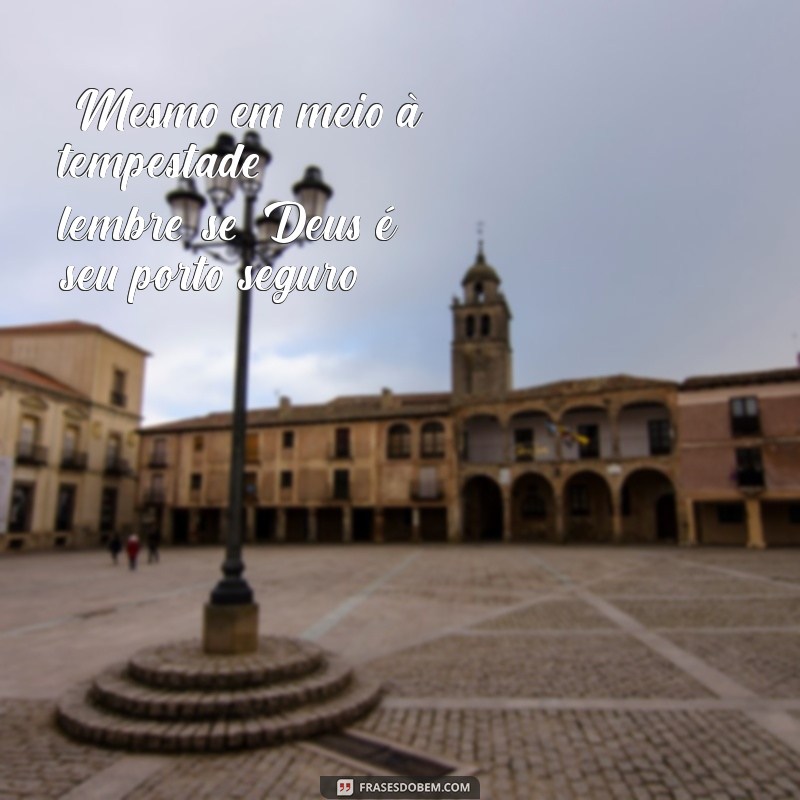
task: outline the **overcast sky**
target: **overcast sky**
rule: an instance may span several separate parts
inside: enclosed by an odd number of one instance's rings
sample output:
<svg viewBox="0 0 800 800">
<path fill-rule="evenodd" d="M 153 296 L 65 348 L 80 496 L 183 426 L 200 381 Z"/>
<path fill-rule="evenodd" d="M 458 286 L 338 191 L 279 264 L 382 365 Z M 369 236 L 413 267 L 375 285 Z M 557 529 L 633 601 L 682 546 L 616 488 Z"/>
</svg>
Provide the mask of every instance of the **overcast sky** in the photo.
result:
<svg viewBox="0 0 800 800">
<path fill-rule="evenodd" d="M 211 145 L 237 102 L 284 102 L 287 111 L 281 129 L 261 133 L 273 156 L 261 199 L 290 199 L 290 188 L 310 162 L 319 165 L 335 192 L 329 211 L 337 215 L 361 215 L 365 225 L 357 243 L 320 242 L 286 254 L 289 263 L 356 265 L 359 281 L 350 293 L 295 294 L 277 306 L 265 294 L 254 297 L 250 404 L 271 406 L 280 392 L 298 402 L 320 402 L 344 393 L 447 390 L 450 382 L 450 302 L 476 253 L 476 222 L 484 220 L 487 259 L 499 272 L 513 314 L 514 386 L 617 373 L 669 378 L 793 365 L 800 323 L 800 46 L 800 3 L 693 0 L 662 2 L 432 2 L 186 3 L 51 5 L 15 4 L 5 11 L 2 41 L 4 112 L 0 325 L 82 318 L 150 350 L 145 395 L 146 424 L 230 407 L 236 302 L 233 271 L 218 292 L 144 291 L 128 306 L 124 293 L 135 265 L 175 265 L 188 257 L 179 245 L 163 241 L 58 243 L 55 230 L 65 204 L 85 215 L 126 213 L 131 206 L 166 214 L 169 179 L 134 178 L 124 194 L 112 179 L 56 179 L 57 152 L 67 141 L 81 152 L 170 152 Z M 82 132 L 75 100 L 89 87 L 132 89 L 137 102 L 216 102 L 221 117 L 213 129 Z M 387 109 L 378 129 L 297 131 L 290 122 L 300 102 L 356 102 L 361 91 Z M 57 286 L 68 263 L 119 266 L 116 292 L 63 293 Z M 392 118 L 409 91 L 417 95 L 424 115 L 416 130 L 397 129 Z M 390 204 L 400 230 L 389 243 L 377 242 L 370 229 Z"/>
</svg>

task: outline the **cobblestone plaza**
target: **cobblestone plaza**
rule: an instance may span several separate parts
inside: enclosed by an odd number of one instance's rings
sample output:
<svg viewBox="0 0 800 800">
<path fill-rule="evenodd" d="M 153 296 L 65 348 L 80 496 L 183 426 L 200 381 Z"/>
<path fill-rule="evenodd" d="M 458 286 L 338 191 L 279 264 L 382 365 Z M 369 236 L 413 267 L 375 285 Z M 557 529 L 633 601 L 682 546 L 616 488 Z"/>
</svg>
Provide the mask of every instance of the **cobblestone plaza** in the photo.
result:
<svg viewBox="0 0 800 800">
<path fill-rule="evenodd" d="M 247 574 L 260 604 L 262 633 L 301 636 L 339 653 L 387 685 L 383 703 L 351 729 L 437 759 L 481 780 L 482 796 L 491 800 L 585 798 L 794 798 L 800 796 L 800 551 L 480 545 L 474 546 L 317 546 L 249 547 Z M 200 635 L 202 606 L 217 576 L 221 549 L 167 549 L 160 563 L 130 571 L 100 551 L 19 554 L 0 559 L 0 797 L 93 799 L 316 798 L 321 774 L 366 774 L 369 768 L 319 744 L 303 742 L 227 755 L 140 755 L 79 745 L 63 736 L 53 725 L 54 702 L 67 690 L 144 647 Z"/>
</svg>

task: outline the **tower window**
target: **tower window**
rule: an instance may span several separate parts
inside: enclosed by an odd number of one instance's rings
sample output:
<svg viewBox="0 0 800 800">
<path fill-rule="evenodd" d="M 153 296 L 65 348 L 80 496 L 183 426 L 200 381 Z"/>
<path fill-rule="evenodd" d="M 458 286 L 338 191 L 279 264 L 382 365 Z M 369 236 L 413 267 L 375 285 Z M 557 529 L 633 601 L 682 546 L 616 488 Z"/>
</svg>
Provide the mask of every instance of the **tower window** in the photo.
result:
<svg viewBox="0 0 800 800">
<path fill-rule="evenodd" d="M 466 319 L 466 335 L 469 339 L 473 337 L 475 332 L 475 321 L 474 317 L 470 315 Z"/>
<path fill-rule="evenodd" d="M 491 320 L 489 315 L 482 315 L 481 320 L 481 335 L 486 336 L 490 335 L 491 327 Z"/>
<path fill-rule="evenodd" d="M 475 284 L 475 297 L 477 302 L 483 302 L 485 297 L 483 283 L 479 282 Z"/>
</svg>

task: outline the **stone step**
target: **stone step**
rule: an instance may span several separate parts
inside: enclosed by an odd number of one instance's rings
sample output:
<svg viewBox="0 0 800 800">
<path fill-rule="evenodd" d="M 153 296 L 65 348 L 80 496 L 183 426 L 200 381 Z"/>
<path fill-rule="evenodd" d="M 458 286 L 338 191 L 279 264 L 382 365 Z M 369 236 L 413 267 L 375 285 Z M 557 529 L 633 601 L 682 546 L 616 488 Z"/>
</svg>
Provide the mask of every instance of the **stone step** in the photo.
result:
<svg viewBox="0 0 800 800">
<path fill-rule="evenodd" d="M 106 709 L 135 717 L 163 720 L 196 720 L 222 718 L 242 718 L 260 715 L 276 714 L 306 703 L 320 702 L 344 690 L 352 678 L 352 669 L 336 657 L 328 657 L 326 665 L 297 679 L 248 688 L 213 691 L 187 690 L 179 691 L 142 685 L 132 680 L 127 671 L 127 664 L 117 665 L 106 670 L 94 680 L 89 694 L 92 702 Z"/>
<path fill-rule="evenodd" d="M 188 641 L 154 647 L 141 651 L 132 657 L 128 665 L 128 673 L 133 680 L 149 686 L 180 691 L 205 690 L 228 690 L 239 689 L 299 678 L 317 670 L 324 663 L 324 651 L 312 643 L 284 637 L 271 636 L 260 638 L 258 652 L 237 656 L 214 656 L 204 653 L 199 641 Z"/>
<path fill-rule="evenodd" d="M 342 692 L 321 702 L 304 705 L 277 714 L 261 715 L 240 719 L 225 719 L 198 721 L 165 721 L 128 717 L 95 705 L 89 701 L 91 681 L 68 692 L 57 705 L 57 721 L 64 731 L 75 738 L 98 745 L 144 751 L 171 752 L 216 752 L 271 745 L 338 729 L 354 722 L 369 711 L 380 701 L 381 685 L 373 680 L 354 677 Z"/>
</svg>

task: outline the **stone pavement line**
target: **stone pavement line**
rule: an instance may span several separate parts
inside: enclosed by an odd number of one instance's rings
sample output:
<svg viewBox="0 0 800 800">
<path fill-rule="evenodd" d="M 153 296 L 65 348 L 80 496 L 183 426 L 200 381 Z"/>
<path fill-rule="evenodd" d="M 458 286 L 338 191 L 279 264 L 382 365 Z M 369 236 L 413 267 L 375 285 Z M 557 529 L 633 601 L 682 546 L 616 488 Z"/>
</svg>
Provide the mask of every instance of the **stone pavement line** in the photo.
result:
<svg viewBox="0 0 800 800">
<path fill-rule="evenodd" d="M 110 766 L 75 787 L 69 792 L 62 796 L 61 800 L 108 800 L 112 798 L 123 798 L 159 770 L 169 764 L 169 759 L 161 756 L 123 755 Z"/>
<path fill-rule="evenodd" d="M 376 580 L 360 589 L 337 606 L 301 634 L 301 638 L 313 641 L 327 633 L 338 624 L 355 608 L 376 591 L 381 588 L 402 572 L 422 554 L 418 551 L 407 555 L 402 561 Z"/>
<path fill-rule="evenodd" d="M 472 626 L 480 625 L 505 616 L 510 613 L 525 610 L 536 605 L 556 600 L 565 599 L 570 596 L 570 587 L 562 585 L 552 589 L 548 589 L 546 593 L 527 597 L 511 604 L 495 608 L 466 623 L 449 626 L 439 630 L 411 640 L 405 641 L 398 645 L 382 652 L 376 656 L 370 656 L 369 661 L 376 660 L 410 648 L 428 644 L 451 635 L 471 635 Z M 638 567 L 625 567 L 614 571 L 609 575 L 604 575 L 584 581 L 580 584 L 586 586 L 611 578 L 616 578 L 634 570 Z"/>
<path fill-rule="evenodd" d="M 717 565 L 699 563 L 673 556 L 671 560 L 685 566 L 689 566 L 698 569 L 704 569 L 720 573 L 753 581 L 762 582 L 773 585 L 796 592 L 800 592 L 800 585 L 795 582 L 778 578 L 772 578 L 743 571 Z"/>
<path fill-rule="evenodd" d="M 505 710 L 524 711 L 531 710 L 592 711 L 596 710 L 633 712 L 696 711 L 800 711 L 800 699 L 776 700 L 756 697 L 752 698 L 701 698 L 684 700 L 667 698 L 546 698 L 494 697 L 386 697 L 380 706 L 385 709 L 408 710 Z"/>
<path fill-rule="evenodd" d="M 722 699 L 758 700 L 758 695 L 700 658 L 678 646 L 663 636 L 648 629 L 639 621 L 583 587 L 574 584 L 570 578 L 549 565 L 539 557 L 531 555 L 530 558 L 544 570 L 572 588 L 573 594 L 615 623 L 623 630 L 708 689 Z M 800 755 L 800 722 L 785 711 L 743 709 L 743 713 Z"/>
<path fill-rule="evenodd" d="M 190 593 L 209 586 L 209 581 L 203 581 L 179 588 L 163 592 L 150 594 L 146 597 L 123 602 L 115 605 L 67 615 L 36 623 L 0 631 L 0 639 L 10 638 L 41 630 L 45 630 L 74 622 L 81 622 L 96 616 L 115 613 L 142 605 L 148 605 L 167 598 L 178 597 L 184 594 Z"/>
</svg>

